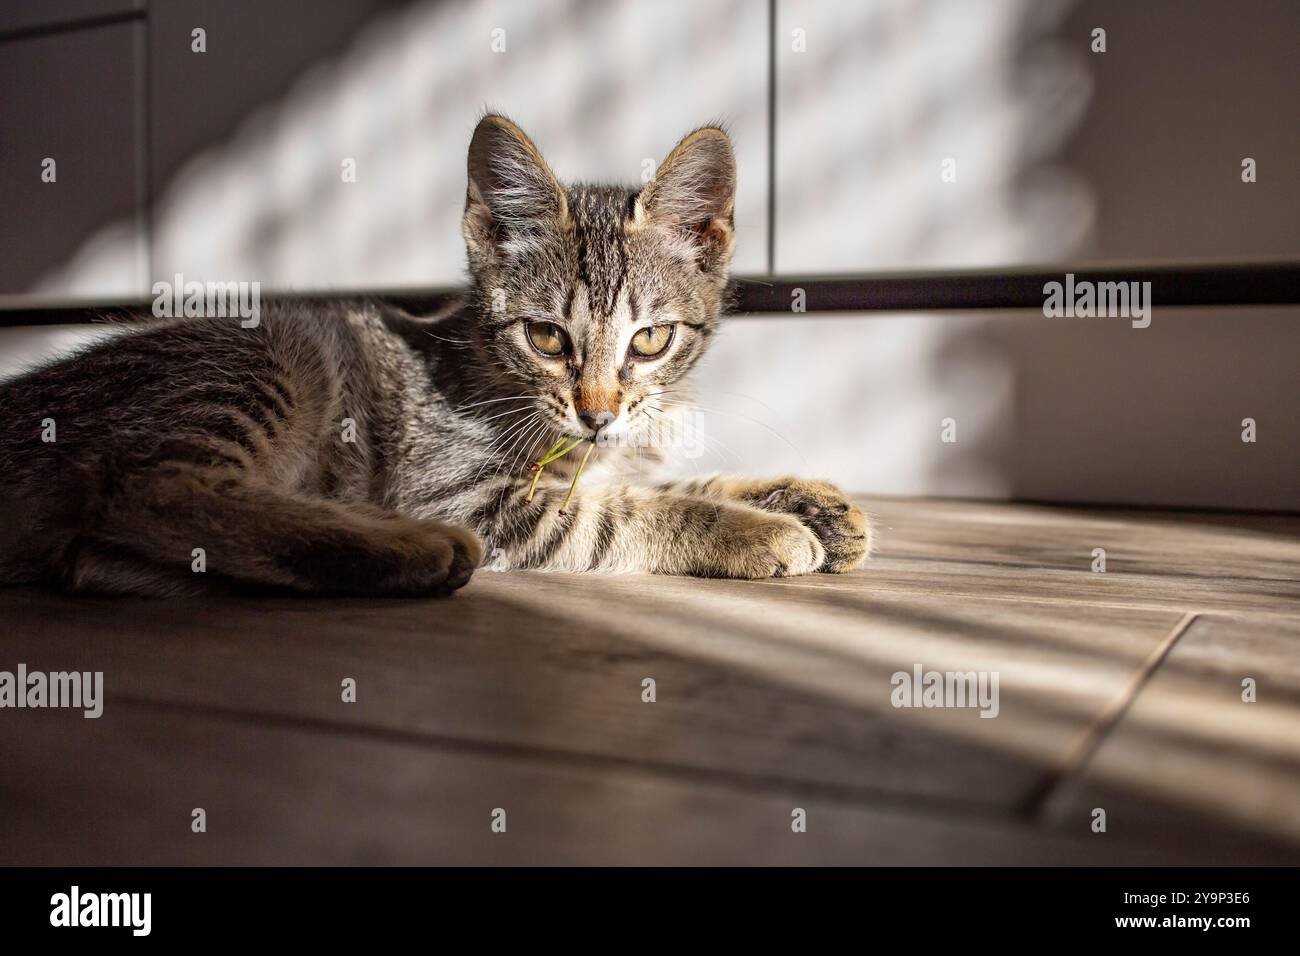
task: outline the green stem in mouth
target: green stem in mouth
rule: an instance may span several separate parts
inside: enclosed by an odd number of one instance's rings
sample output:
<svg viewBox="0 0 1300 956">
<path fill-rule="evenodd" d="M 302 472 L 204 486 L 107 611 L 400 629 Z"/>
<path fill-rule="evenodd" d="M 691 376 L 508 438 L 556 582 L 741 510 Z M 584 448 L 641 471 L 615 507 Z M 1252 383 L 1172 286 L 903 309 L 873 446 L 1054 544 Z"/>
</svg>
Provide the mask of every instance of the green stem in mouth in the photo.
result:
<svg viewBox="0 0 1300 956">
<path fill-rule="evenodd" d="M 550 452 L 537 463 L 539 467 L 544 466 L 557 459 L 565 456 L 580 444 L 587 439 L 579 438 L 574 440 L 565 447 L 561 447 L 565 444 L 563 438 L 553 446 Z"/>
<path fill-rule="evenodd" d="M 560 508 L 559 512 L 562 516 L 567 514 L 567 507 L 574 494 L 580 476 L 587 462 L 596 447 L 593 442 L 589 446 L 580 463 L 572 481 L 570 488 Z"/>
<path fill-rule="evenodd" d="M 544 468 L 548 464 L 568 454 L 587 439 L 581 438 L 575 439 L 566 444 L 566 439 L 560 438 L 543 457 L 529 467 L 534 474 L 525 499 L 525 503 L 531 503 Z M 568 493 L 561 508 L 561 515 L 564 511 L 573 495 L 577 482 L 582 470 L 595 447 L 593 442 L 583 458 L 575 475 Z"/>
</svg>

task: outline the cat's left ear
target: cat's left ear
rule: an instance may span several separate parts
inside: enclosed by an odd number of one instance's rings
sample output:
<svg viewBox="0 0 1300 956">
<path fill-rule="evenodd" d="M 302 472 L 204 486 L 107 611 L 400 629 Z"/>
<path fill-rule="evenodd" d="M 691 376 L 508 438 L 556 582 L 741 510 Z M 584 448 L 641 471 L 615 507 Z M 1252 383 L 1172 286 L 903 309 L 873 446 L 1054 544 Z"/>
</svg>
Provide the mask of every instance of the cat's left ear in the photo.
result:
<svg viewBox="0 0 1300 956">
<path fill-rule="evenodd" d="M 736 180 L 735 159 L 731 141 L 723 129 L 711 126 L 696 130 L 682 139 L 659 167 L 650 183 L 640 192 L 635 205 L 633 223 L 637 226 L 651 225 L 659 228 L 675 239 L 683 257 L 692 260 L 705 272 L 725 271 L 734 247 L 734 215 Z"/>
</svg>

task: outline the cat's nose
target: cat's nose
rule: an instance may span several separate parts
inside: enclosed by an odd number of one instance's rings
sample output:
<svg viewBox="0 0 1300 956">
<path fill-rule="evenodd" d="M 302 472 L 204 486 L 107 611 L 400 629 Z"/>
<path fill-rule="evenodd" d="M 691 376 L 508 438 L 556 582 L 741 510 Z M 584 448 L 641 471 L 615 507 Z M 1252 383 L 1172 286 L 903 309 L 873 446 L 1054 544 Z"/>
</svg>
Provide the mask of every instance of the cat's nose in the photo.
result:
<svg viewBox="0 0 1300 956">
<path fill-rule="evenodd" d="M 616 416 L 611 411 L 604 409 L 594 409 L 592 410 L 578 410 L 578 416 L 583 423 L 595 432 L 614 421 Z"/>
<path fill-rule="evenodd" d="M 617 418 L 623 396 L 620 391 L 593 388 L 580 385 L 574 394 L 573 407 L 580 421 L 595 432 L 608 425 Z"/>
</svg>

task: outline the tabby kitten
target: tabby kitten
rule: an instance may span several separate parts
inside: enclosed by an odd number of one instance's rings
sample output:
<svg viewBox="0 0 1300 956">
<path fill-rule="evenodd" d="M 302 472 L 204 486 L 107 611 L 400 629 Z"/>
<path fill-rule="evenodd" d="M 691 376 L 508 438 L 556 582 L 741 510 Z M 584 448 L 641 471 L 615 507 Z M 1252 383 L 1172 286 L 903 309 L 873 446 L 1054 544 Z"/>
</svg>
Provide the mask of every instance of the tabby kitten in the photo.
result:
<svg viewBox="0 0 1300 956">
<path fill-rule="evenodd" d="M 464 585 L 485 559 L 492 568 L 627 571 L 750 578 L 850 570 L 870 547 L 867 519 L 833 486 L 816 480 L 715 478 L 659 484 L 618 480 L 618 471 L 658 458 L 638 440 L 688 408 L 683 378 L 698 361 L 718 323 L 733 245 L 735 168 L 731 142 L 719 128 L 701 128 L 683 138 L 643 189 L 560 184 L 528 137 L 506 118 L 489 114 L 477 126 L 468 153 L 468 192 L 463 224 L 473 285 L 465 299 L 437 316 L 415 317 L 371 301 L 267 305 L 254 329 L 228 318 L 142 319 L 111 338 L 0 386 L 0 466 L 6 519 L 0 531 L 0 583 L 46 582 L 81 591 L 176 594 L 223 588 L 284 589 L 316 594 L 443 594 Z M 561 511 L 577 454 L 547 467 L 530 501 L 528 465 L 564 436 L 595 439 L 600 446 L 572 501 Z"/>
</svg>

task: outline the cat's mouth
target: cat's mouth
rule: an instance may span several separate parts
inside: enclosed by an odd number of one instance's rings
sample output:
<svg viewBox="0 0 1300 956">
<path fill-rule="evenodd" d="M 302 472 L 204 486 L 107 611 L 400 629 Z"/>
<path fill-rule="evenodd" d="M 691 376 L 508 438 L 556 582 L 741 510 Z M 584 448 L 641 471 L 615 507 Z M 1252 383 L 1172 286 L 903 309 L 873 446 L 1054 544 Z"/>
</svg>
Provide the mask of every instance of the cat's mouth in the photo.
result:
<svg viewBox="0 0 1300 956">
<path fill-rule="evenodd" d="M 562 420 L 555 423 L 557 432 L 563 437 L 594 442 L 599 445 L 612 445 L 631 438 L 635 427 L 630 414 L 625 414 L 598 428 L 593 428 L 571 420 Z"/>
<path fill-rule="evenodd" d="M 562 418 L 554 414 L 550 414 L 547 419 L 550 426 L 548 430 L 555 438 L 574 440 L 596 441 L 598 430 L 593 430 L 573 421 Z M 542 441 L 548 440 L 543 435 Z"/>
<path fill-rule="evenodd" d="M 589 441 L 602 446 L 611 446 L 636 441 L 639 433 L 649 426 L 653 417 L 643 405 L 644 398 L 633 399 L 620 413 L 597 427 L 593 427 L 581 419 L 573 407 L 552 396 L 545 396 L 541 408 L 548 418 L 556 437 Z"/>
</svg>

